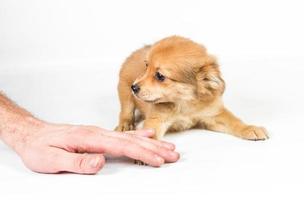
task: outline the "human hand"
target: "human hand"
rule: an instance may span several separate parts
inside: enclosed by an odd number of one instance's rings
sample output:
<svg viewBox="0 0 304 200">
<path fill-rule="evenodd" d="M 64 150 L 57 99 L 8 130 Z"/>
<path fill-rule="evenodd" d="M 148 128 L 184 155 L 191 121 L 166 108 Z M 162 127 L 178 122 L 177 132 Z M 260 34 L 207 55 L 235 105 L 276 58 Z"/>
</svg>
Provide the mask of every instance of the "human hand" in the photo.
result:
<svg viewBox="0 0 304 200">
<path fill-rule="evenodd" d="M 175 151 L 175 146 L 170 143 L 154 140 L 146 137 L 151 137 L 154 133 L 150 130 L 140 130 L 129 134 L 110 131 L 92 126 L 65 125 L 51 124 L 43 122 L 39 123 L 29 128 L 25 128 L 25 133 L 23 138 L 19 140 L 14 140 L 13 147 L 20 156 L 27 167 L 34 171 L 44 173 L 57 173 L 63 171 L 84 174 L 95 174 L 104 166 L 105 162 L 104 154 L 108 154 L 114 156 L 126 156 L 130 158 L 142 161 L 152 166 L 158 167 L 166 162 L 176 162 L 179 158 L 179 154 Z"/>
</svg>

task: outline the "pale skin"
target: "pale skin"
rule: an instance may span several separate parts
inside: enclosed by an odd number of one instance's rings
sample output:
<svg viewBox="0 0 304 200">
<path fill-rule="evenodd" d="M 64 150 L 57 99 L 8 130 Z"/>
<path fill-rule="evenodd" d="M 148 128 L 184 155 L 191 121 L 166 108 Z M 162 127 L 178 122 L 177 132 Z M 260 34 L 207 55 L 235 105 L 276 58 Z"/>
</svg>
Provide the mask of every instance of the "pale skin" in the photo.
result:
<svg viewBox="0 0 304 200">
<path fill-rule="evenodd" d="M 167 162 L 175 162 L 179 159 L 179 155 L 175 150 L 175 146 L 170 143 L 162 141 L 158 141 L 148 138 L 154 136 L 154 130 L 141 130 L 125 133 L 110 131 L 94 126 L 59 124 L 49 123 L 36 118 L 32 114 L 15 104 L 9 99 L 0 93 L 0 139 L 14 150 L 20 157 L 26 166 L 33 171 L 43 173 L 47 173 L 70 172 L 82 174 L 96 174 L 105 165 L 105 159 L 104 155 L 107 154 L 114 156 L 125 156 L 137 160 L 139 160 L 152 166 L 158 167 Z"/>
</svg>

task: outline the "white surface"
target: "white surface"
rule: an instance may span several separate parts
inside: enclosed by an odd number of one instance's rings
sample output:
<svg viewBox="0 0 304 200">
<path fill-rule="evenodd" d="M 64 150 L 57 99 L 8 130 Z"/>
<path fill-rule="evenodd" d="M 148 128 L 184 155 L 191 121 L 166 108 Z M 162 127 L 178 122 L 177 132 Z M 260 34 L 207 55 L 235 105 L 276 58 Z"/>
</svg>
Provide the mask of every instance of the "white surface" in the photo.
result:
<svg viewBox="0 0 304 200">
<path fill-rule="evenodd" d="M 264 126 L 270 131 L 270 140 L 262 142 L 253 142 L 241 140 L 228 135 L 200 130 L 187 131 L 181 134 L 167 135 L 165 139 L 176 144 L 182 158 L 178 163 L 166 165 L 160 168 L 137 166 L 127 159 L 109 159 L 104 169 L 97 176 L 87 176 L 71 174 L 48 175 L 29 172 L 13 152 L 1 143 L 0 148 L 0 200 L 19 199 L 108 199 L 114 198 L 125 199 L 177 199 L 303 199 L 304 163 L 303 159 L 304 145 L 304 134 L 302 134 L 304 96 L 302 87 L 304 83 L 303 38 L 303 30 L 300 19 L 304 18 L 300 1 L 173 1 L 128 1 L 112 1 L 106 4 L 98 1 L 26 1 L 2 0 L 0 4 L 0 87 L 8 96 L 40 118 L 54 122 L 58 122 L 99 125 L 111 129 L 116 125 L 119 109 L 116 88 L 119 66 L 123 60 L 130 52 L 144 44 L 149 43 L 171 34 L 184 35 L 204 44 L 219 57 L 223 74 L 227 84 L 227 88 L 224 98 L 226 105 L 246 122 Z"/>
</svg>

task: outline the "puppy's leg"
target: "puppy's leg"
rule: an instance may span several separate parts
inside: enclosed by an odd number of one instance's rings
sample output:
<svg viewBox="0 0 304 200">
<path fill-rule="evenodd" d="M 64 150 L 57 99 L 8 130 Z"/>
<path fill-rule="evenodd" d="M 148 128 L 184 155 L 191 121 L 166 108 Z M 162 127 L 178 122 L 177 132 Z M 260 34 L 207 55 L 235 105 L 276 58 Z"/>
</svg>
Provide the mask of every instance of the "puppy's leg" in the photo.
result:
<svg viewBox="0 0 304 200">
<path fill-rule="evenodd" d="M 143 128 L 146 129 L 154 129 L 155 131 L 155 135 L 153 137 L 154 139 L 159 140 L 164 136 L 168 128 L 169 127 L 165 125 L 167 124 L 162 123 L 162 121 L 158 118 L 147 118 L 144 122 Z M 134 160 L 134 163 L 138 165 L 146 165 L 145 163 L 139 160 Z"/>
<path fill-rule="evenodd" d="M 152 137 L 157 140 L 161 140 L 167 131 L 169 126 L 168 123 L 164 123 L 164 120 L 162 120 L 159 118 L 147 118 L 144 122 L 144 128 L 147 129 L 154 129 L 155 131 L 155 135 Z"/>
<path fill-rule="evenodd" d="M 134 125 L 134 113 L 135 107 L 134 98 L 131 92 L 131 90 L 127 82 L 120 80 L 119 83 L 118 88 L 120 104 L 121 104 L 121 109 L 119 119 L 119 125 L 114 129 L 117 131 L 127 131 L 132 130 L 135 128 Z"/>
<path fill-rule="evenodd" d="M 244 139 L 253 140 L 263 140 L 268 139 L 268 137 L 266 129 L 262 127 L 253 126 L 251 125 L 247 125 L 244 123 L 230 112 L 226 109 L 222 109 L 224 110 L 219 114 L 210 120 L 204 122 L 205 125 L 207 129 L 214 131 L 224 132 Z"/>
</svg>

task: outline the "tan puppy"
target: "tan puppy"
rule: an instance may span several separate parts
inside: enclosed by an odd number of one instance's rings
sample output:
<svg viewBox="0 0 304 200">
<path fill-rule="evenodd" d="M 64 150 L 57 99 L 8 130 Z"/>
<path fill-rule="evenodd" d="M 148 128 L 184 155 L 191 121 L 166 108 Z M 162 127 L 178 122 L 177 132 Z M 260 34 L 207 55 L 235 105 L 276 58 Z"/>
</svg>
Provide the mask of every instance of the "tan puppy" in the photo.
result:
<svg viewBox="0 0 304 200">
<path fill-rule="evenodd" d="M 225 88 L 225 83 L 221 77 L 218 64 L 215 58 L 207 53 L 206 49 L 203 46 L 183 37 L 173 36 L 164 39 L 151 46 L 146 46 L 136 51 L 126 60 L 121 69 L 120 74 L 120 78 L 118 87 L 121 106 L 119 124 L 116 128 L 117 131 L 126 131 L 135 129 L 135 109 L 139 110 L 144 121 L 144 128 L 153 128 L 156 132 L 155 139 L 161 139 L 167 131 L 181 131 L 195 127 L 204 128 L 209 130 L 228 133 L 238 137 L 250 140 L 264 140 L 268 138 L 265 128 L 245 124 L 225 108 L 221 98 Z"/>
</svg>

